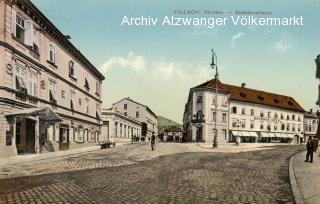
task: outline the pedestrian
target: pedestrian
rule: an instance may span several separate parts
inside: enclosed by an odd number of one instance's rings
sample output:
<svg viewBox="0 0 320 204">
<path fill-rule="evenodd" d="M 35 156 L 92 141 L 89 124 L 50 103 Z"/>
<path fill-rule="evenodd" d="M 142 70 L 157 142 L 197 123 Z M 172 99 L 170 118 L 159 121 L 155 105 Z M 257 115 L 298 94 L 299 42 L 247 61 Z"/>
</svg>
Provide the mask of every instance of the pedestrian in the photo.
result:
<svg viewBox="0 0 320 204">
<path fill-rule="evenodd" d="M 151 148 L 153 152 L 155 148 L 155 136 L 153 131 L 151 138 Z"/>
<path fill-rule="evenodd" d="M 308 139 L 307 143 L 306 144 L 307 152 L 306 156 L 306 160 L 303 162 L 308 162 L 310 157 L 310 163 L 314 162 L 313 161 L 314 144 L 314 140 L 313 142 L 311 135 Z"/>
</svg>

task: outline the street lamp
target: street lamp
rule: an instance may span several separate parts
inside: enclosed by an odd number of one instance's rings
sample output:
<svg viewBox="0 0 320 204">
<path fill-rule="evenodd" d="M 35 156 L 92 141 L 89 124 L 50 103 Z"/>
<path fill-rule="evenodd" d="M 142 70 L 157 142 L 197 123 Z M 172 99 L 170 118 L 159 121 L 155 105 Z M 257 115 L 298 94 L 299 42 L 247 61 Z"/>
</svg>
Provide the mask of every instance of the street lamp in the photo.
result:
<svg viewBox="0 0 320 204">
<path fill-rule="evenodd" d="M 216 70 L 215 75 L 215 81 L 216 79 L 215 88 L 215 133 L 213 143 L 213 148 L 217 148 L 218 146 L 217 135 L 218 137 L 217 121 L 218 123 L 218 109 L 217 105 L 218 99 L 217 101 L 218 95 L 217 86 L 218 76 L 219 78 L 218 72 L 217 57 L 216 53 L 215 53 L 212 48 L 212 59 L 211 68 Z"/>
</svg>

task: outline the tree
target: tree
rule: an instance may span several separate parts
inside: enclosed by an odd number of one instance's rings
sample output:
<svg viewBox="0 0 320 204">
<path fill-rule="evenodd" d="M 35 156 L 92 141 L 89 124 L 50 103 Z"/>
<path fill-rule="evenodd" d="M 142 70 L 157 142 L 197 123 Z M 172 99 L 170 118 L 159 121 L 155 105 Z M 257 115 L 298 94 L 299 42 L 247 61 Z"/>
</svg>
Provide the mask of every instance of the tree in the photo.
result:
<svg viewBox="0 0 320 204">
<path fill-rule="evenodd" d="M 146 123 L 142 123 L 142 125 L 141 129 L 142 127 L 141 131 L 141 135 L 142 137 L 146 137 L 147 133 L 147 124 Z"/>
</svg>

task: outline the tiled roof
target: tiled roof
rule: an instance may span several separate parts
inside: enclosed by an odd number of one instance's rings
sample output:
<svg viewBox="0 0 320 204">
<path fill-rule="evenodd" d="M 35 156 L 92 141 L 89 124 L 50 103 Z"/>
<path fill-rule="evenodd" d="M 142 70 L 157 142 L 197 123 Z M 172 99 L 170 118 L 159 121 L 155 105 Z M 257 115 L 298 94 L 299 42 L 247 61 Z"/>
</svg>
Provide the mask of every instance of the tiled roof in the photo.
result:
<svg viewBox="0 0 320 204">
<path fill-rule="evenodd" d="M 259 104 L 276 107 L 288 109 L 302 112 L 306 111 L 296 102 L 294 98 L 287 96 L 271 93 L 263 91 L 256 90 L 244 87 L 240 87 L 221 83 L 219 80 L 213 79 L 211 80 L 206 82 L 195 87 L 196 88 L 206 87 L 215 89 L 217 87 L 218 90 L 221 90 L 229 93 L 229 98 L 232 100 L 242 101 L 245 102 Z"/>
<path fill-rule="evenodd" d="M 163 131 L 165 132 L 182 132 L 182 129 L 181 128 L 171 127 L 172 128 L 168 128 Z"/>
</svg>

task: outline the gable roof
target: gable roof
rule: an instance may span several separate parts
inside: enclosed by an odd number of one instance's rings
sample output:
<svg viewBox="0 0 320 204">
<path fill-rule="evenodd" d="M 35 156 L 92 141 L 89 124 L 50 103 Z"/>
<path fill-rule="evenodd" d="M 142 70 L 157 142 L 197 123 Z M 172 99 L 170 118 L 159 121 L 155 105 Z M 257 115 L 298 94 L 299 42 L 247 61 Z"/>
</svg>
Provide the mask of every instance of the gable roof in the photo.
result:
<svg viewBox="0 0 320 204">
<path fill-rule="evenodd" d="M 305 112 L 305 111 L 294 98 L 291 97 L 267 92 L 248 88 L 244 87 L 240 87 L 232 85 L 226 84 L 221 83 L 219 80 L 213 79 L 211 80 L 206 82 L 195 87 L 193 88 L 211 88 L 215 89 L 217 87 L 218 90 L 226 91 L 229 95 L 230 100 L 242 101 L 245 102 L 264 105 L 270 106 L 287 109 L 301 112 Z"/>
<path fill-rule="evenodd" d="M 113 104 L 113 105 L 118 103 L 124 100 L 128 100 L 132 102 L 142 106 L 146 108 L 146 110 L 150 113 L 156 118 L 158 118 L 154 112 L 147 106 L 138 102 L 137 102 L 133 100 L 129 97 L 125 97 L 127 98 L 124 98 L 114 103 Z"/>
</svg>

